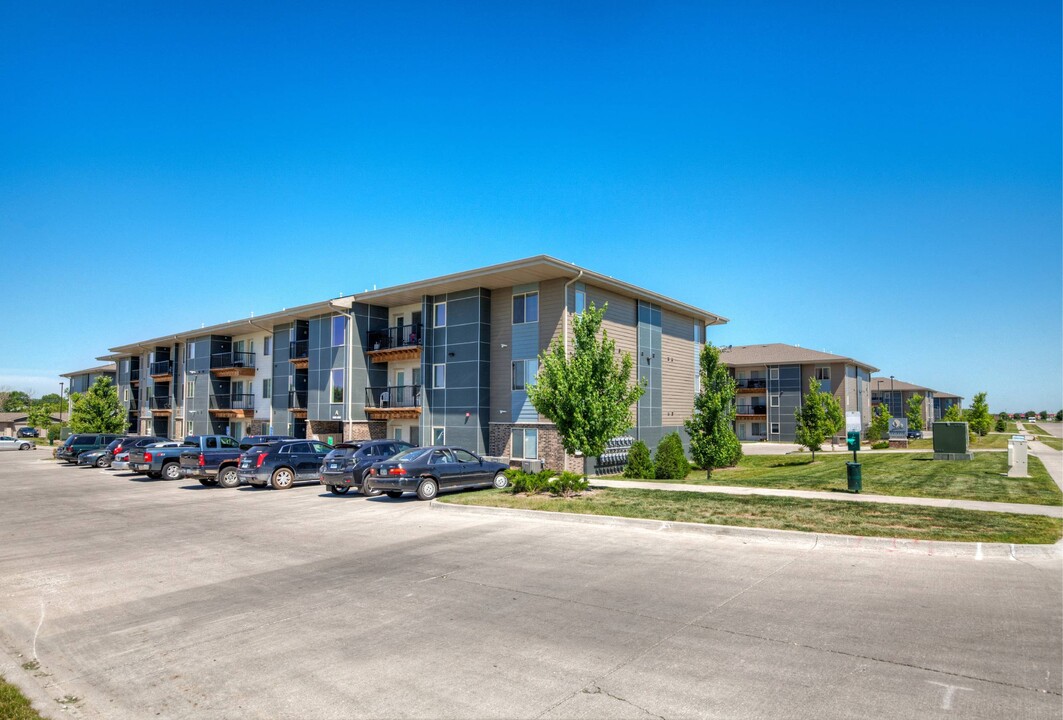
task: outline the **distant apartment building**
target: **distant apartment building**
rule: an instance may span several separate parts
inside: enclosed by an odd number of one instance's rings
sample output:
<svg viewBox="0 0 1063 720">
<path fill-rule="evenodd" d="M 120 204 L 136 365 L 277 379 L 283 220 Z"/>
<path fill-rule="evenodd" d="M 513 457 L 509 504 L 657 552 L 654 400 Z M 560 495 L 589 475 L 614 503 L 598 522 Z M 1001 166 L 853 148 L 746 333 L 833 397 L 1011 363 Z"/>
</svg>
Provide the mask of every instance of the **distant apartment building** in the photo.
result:
<svg viewBox="0 0 1063 720">
<path fill-rule="evenodd" d="M 113 362 L 103 365 L 62 374 L 59 376 L 67 379 L 68 405 L 66 417 L 69 418 L 72 407 L 72 394 L 77 393 L 84 393 L 101 377 L 106 377 L 114 384 L 116 380 L 116 366 Z"/>
<path fill-rule="evenodd" d="M 132 428 L 141 433 L 176 437 L 196 433 L 283 433 L 319 439 L 394 438 L 420 444 L 452 443 L 486 455 L 545 460 L 550 467 L 581 467 L 582 459 L 565 457 L 555 427 L 531 406 L 526 388 L 536 381 L 539 355 L 555 341 L 573 343 L 572 319 L 589 305 L 608 306 L 602 326 L 620 349 L 635 359 L 632 379 L 644 382 L 646 390 L 632 414 L 632 433 L 653 447 L 668 431 L 679 430 L 692 411 L 698 376 L 698 358 L 708 327 L 727 322 L 725 318 L 642 288 L 545 256 L 536 257 L 338 298 L 194 330 L 172 333 L 112 348 L 103 358 L 117 363 L 117 385 Z"/>
<path fill-rule="evenodd" d="M 871 405 L 870 376 L 877 368 L 852 358 L 779 343 L 758 345 L 721 347 L 721 361 L 728 366 L 737 383 L 737 401 L 735 429 L 739 439 L 745 441 L 763 440 L 777 442 L 794 442 L 796 428 L 795 411 L 802 405 L 802 396 L 808 392 L 810 379 L 818 379 L 822 391 L 829 392 L 837 398 L 843 411 L 860 411 L 864 429 L 869 424 Z"/>
<path fill-rule="evenodd" d="M 872 406 L 876 407 L 884 403 L 892 417 L 906 417 L 908 404 L 911 398 L 916 395 L 921 396 L 920 410 L 924 427 L 928 429 L 935 420 L 941 420 L 950 407 L 962 403 L 962 397 L 888 377 L 876 376 L 871 379 Z"/>
</svg>

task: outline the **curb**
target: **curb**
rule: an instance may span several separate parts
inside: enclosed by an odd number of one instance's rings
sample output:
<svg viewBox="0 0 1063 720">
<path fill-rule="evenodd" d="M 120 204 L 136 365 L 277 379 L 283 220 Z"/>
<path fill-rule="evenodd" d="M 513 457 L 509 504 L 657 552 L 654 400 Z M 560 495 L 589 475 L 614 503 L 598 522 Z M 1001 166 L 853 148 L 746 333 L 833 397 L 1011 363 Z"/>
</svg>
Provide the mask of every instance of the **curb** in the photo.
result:
<svg viewBox="0 0 1063 720">
<path fill-rule="evenodd" d="M 809 550 L 827 548 L 872 550 L 931 556 L 971 558 L 975 560 L 992 559 L 1002 560 L 1043 559 L 1054 560 L 1063 558 L 1063 540 L 1051 545 L 1026 545 L 993 543 L 932 541 L 913 539 L 856 536 L 771 529 L 643 519 L 534 510 L 449 504 L 432 500 L 429 509 L 483 516 L 504 516 L 608 527 L 627 527 L 649 531 L 687 534 L 738 540 L 744 543 L 757 542 L 788 545 Z"/>
</svg>

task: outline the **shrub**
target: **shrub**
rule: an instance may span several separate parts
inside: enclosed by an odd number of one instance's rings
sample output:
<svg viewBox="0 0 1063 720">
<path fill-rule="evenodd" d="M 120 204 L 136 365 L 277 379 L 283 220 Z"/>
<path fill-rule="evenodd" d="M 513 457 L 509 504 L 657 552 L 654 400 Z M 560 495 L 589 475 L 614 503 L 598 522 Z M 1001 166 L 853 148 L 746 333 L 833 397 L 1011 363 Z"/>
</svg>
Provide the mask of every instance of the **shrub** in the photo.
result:
<svg viewBox="0 0 1063 720">
<path fill-rule="evenodd" d="M 999 418 L 995 421 L 994 428 L 996 432 L 1002 432 L 1006 431 L 1007 427 L 1007 422 L 1003 418 Z"/>
<path fill-rule="evenodd" d="M 643 479 L 651 479 L 655 477 L 655 472 L 649 449 L 645 443 L 640 440 L 630 446 L 627 464 L 624 473 L 624 477 L 628 478 Z"/>
<path fill-rule="evenodd" d="M 548 488 L 550 479 L 555 473 L 551 470 L 545 469 L 539 473 L 528 473 L 516 468 L 512 468 L 504 472 L 510 481 L 510 491 L 515 494 L 520 493 L 536 494 L 542 492 Z"/>
<path fill-rule="evenodd" d="M 654 464 L 656 472 L 654 476 L 658 479 L 684 479 L 689 472 L 689 464 L 685 455 L 680 437 L 677 433 L 673 432 L 666 436 L 658 445 Z"/>
<path fill-rule="evenodd" d="M 548 486 L 549 492 L 556 496 L 569 496 L 577 494 L 587 489 L 589 484 L 586 478 L 578 474 L 565 471 L 561 473 L 550 482 Z"/>
<path fill-rule="evenodd" d="M 60 435 L 60 427 L 56 425 L 48 427 L 47 433 L 47 437 L 49 445 L 53 445 L 55 441 L 59 439 Z"/>
<path fill-rule="evenodd" d="M 871 444 L 871 449 L 879 450 L 884 449 L 888 449 L 889 445 L 889 440 L 883 440 L 881 441 L 876 441 Z"/>
</svg>

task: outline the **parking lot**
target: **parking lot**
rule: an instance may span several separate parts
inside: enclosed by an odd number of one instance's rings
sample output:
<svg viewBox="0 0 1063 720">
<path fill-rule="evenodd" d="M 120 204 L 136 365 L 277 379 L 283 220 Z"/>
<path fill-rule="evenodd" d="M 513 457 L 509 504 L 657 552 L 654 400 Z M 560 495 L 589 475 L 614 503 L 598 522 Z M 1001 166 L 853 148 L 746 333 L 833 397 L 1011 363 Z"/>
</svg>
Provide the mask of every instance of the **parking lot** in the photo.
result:
<svg viewBox="0 0 1063 720">
<path fill-rule="evenodd" d="M 441 511 L 416 500 L 331 495 L 315 485 L 285 491 L 207 488 L 196 482 L 151 480 L 132 474 L 56 465 L 43 451 L 0 453 L 0 672 L 49 703 L 48 714 L 78 717 L 143 718 L 557 717 L 1056 718 L 1063 716 L 1063 567 L 1058 560 L 975 559 L 787 545 L 530 519 L 482 517 Z"/>
</svg>

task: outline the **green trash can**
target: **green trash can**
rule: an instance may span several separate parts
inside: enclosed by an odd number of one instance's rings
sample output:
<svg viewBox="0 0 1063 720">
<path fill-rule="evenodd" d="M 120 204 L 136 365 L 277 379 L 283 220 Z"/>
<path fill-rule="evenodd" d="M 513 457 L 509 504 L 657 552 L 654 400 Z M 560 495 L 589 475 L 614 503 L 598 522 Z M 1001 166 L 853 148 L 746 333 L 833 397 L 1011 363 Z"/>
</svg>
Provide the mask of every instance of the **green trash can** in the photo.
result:
<svg viewBox="0 0 1063 720">
<path fill-rule="evenodd" d="M 862 483 L 861 464 L 857 462 L 847 462 L 847 475 L 848 491 L 856 493 L 860 492 L 862 488 Z"/>
</svg>

